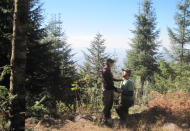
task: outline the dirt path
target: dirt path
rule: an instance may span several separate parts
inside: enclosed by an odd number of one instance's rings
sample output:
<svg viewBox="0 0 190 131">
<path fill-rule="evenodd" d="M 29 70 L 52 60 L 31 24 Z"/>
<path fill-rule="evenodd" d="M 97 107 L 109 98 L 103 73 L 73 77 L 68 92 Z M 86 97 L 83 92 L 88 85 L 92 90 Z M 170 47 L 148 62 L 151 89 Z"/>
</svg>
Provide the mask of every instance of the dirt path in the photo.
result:
<svg viewBox="0 0 190 131">
<path fill-rule="evenodd" d="M 39 121 L 35 121 L 35 119 L 27 119 L 26 123 L 28 124 L 26 125 L 29 129 L 33 129 L 35 131 L 190 131 L 189 122 L 190 121 L 183 122 L 185 121 L 179 121 L 178 118 L 173 117 L 168 114 L 163 110 L 158 108 L 152 108 L 147 110 L 140 113 L 132 114 L 128 116 L 128 120 L 122 126 L 120 123 L 119 119 L 117 118 L 112 119 L 112 123 L 113 128 L 110 128 L 106 126 L 98 126 L 97 122 L 93 122 L 93 118 L 90 115 L 85 118 L 83 115 L 75 117 L 75 121 L 65 120 L 66 121 L 58 120 L 57 120 L 50 118 Z"/>
<path fill-rule="evenodd" d="M 28 128 L 29 127 L 35 131 L 112 131 L 117 129 L 114 129 L 110 128 L 103 126 L 105 127 L 101 127 L 97 125 L 96 125 L 92 122 L 88 120 L 82 119 L 76 122 L 72 122 L 74 121 L 67 120 L 63 123 L 62 124 L 58 123 L 57 122 L 55 127 L 55 125 L 53 126 L 48 126 L 44 121 L 43 124 L 40 122 L 36 125 L 29 126 L 28 124 Z M 125 131 L 123 130 L 118 130 L 121 131 Z"/>
<path fill-rule="evenodd" d="M 142 126 L 137 125 L 133 125 L 135 126 L 135 128 L 130 126 L 126 127 L 127 126 L 116 126 L 112 128 L 111 128 L 104 126 L 99 126 L 96 124 L 88 120 L 84 119 L 81 119 L 75 122 L 68 120 L 62 122 L 59 120 L 52 122 L 50 121 L 52 120 L 44 121 L 39 121 L 38 124 L 32 124 L 34 125 L 29 124 L 27 125 L 28 129 L 32 129 L 34 131 L 182 131 L 182 129 L 175 124 L 171 123 L 164 124 L 163 126 L 153 125 L 148 126 L 144 124 L 140 125 Z M 185 130 L 183 131 L 189 131 L 189 129 Z"/>
</svg>

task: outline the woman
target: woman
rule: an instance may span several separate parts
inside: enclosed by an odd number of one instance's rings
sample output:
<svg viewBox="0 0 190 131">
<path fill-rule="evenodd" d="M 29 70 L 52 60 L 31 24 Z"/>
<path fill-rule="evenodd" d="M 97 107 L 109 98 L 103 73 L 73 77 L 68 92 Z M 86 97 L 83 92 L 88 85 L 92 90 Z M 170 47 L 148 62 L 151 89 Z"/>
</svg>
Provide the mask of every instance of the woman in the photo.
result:
<svg viewBox="0 0 190 131">
<path fill-rule="evenodd" d="M 117 88 L 115 88 L 114 83 L 114 81 L 121 81 L 124 79 L 118 79 L 114 78 L 112 74 L 111 69 L 114 65 L 115 61 L 111 59 L 107 59 L 106 64 L 107 65 L 103 68 L 102 73 L 103 84 L 102 88 L 103 92 L 102 95 L 103 95 L 102 99 L 103 101 L 103 105 L 102 118 L 103 121 L 102 122 L 106 124 L 108 121 L 108 119 L 111 119 L 111 110 L 113 103 L 114 91 L 118 92 L 120 90 Z"/>
<path fill-rule="evenodd" d="M 131 72 L 131 70 L 127 69 L 122 69 L 122 73 L 124 80 L 125 81 L 122 81 L 120 86 L 121 90 L 121 103 L 118 107 L 117 109 L 116 107 L 116 112 L 117 112 L 119 116 L 121 121 L 125 122 L 126 119 L 129 113 L 129 109 L 132 105 L 133 107 L 134 101 L 134 86 L 133 82 L 130 78 Z"/>
</svg>

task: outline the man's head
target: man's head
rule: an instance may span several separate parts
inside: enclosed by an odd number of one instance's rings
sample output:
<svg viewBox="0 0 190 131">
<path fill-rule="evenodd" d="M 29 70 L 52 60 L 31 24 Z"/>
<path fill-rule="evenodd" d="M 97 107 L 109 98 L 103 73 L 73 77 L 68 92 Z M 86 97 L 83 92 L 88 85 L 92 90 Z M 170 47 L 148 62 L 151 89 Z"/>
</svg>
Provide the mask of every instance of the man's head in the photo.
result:
<svg viewBox="0 0 190 131">
<path fill-rule="evenodd" d="M 107 58 L 106 65 L 109 67 L 113 67 L 113 66 L 115 62 L 115 60 L 111 59 L 110 57 L 108 60 Z"/>
<path fill-rule="evenodd" d="M 122 76 L 125 78 L 129 78 L 131 74 L 131 70 L 129 69 L 122 69 Z"/>
</svg>

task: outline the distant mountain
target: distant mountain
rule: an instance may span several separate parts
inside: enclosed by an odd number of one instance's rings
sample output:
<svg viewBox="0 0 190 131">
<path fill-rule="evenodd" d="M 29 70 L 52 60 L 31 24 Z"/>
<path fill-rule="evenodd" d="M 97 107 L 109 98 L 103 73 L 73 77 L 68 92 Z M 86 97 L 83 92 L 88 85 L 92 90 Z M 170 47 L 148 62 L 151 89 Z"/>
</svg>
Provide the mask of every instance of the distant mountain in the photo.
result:
<svg viewBox="0 0 190 131">
<path fill-rule="evenodd" d="M 117 62 L 116 65 L 120 67 L 123 67 L 123 65 L 125 61 L 127 53 L 127 50 L 124 48 L 106 48 L 106 52 L 111 56 L 113 57 L 111 58 L 117 58 Z M 73 48 L 73 54 L 75 54 L 74 56 L 74 60 L 76 61 L 78 65 L 83 65 L 85 60 L 83 53 L 83 52 L 87 52 L 87 49 L 85 48 Z M 167 61 L 171 61 L 171 60 L 170 56 L 166 53 L 163 53 L 166 51 L 160 50 L 159 50 L 158 54 L 156 55 L 161 57 L 163 58 Z"/>
<path fill-rule="evenodd" d="M 124 60 L 126 57 L 126 52 L 127 52 L 126 50 L 121 48 L 122 49 L 110 48 L 106 48 L 106 52 L 110 55 L 114 57 L 112 58 L 117 58 L 117 62 L 116 64 L 121 67 L 123 66 Z M 74 56 L 74 60 L 80 65 L 82 65 L 84 63 L 85 59 L 83 53 L 83 52 L 87 52 L 87 49 L 85 48 L 73 48 L 73 54 L 75 54 Z"/>
</svg>

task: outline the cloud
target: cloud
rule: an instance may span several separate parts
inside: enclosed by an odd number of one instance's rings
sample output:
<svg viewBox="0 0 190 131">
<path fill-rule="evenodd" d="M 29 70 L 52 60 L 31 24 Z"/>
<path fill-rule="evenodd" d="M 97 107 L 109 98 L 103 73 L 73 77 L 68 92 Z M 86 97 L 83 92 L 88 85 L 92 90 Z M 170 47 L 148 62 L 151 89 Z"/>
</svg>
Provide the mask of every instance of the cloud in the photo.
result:
<svg viewBox="0 0 190 131">
<path fill-rule="evenodd" d="M 169 49 L 171 46 L 171 44 L 169 38 L 165 36 L 161 36 L 159 40 L 160 44 L 159 42 L 160 45 L 159 50 L 161 53 L 163 50 L 163 48 L 165 48 Z"/>
<path fill-rule="evenodd" d="M 106 48 L 106 52 L 117 57 L 118 59 L 118 63 L 119 65 L 123 65 L 123 63 L 126 57 L 126 51 L 131 49 L 129 42 L 130 44 L 131 42 L 131 36 L 126 36 L 118 34 L 116 35 L 110 35 L 106 34 L 102 37 L 106 40 L 105 42 Z M 73 47 L 73 52 L 76 54 L 74 58 L 78 63 L 82 64 L 84 61 L 84 57 L 82 51 L 86 51 L 86 48 L 88 48 L 93 40 L 95 36 L 96 35 L 72 35 L 72 37 L 67 37 L 67 40 L 69 44 L 71 44 L 72 49 Z M 161 35 L 159 39 L 160 43 L 159 52 L 164 52 L 163 47 L 166 47 L 167 49 L 171 49 L 171 45 L 169 37 L 165 35 L 166 36 Z"/>
<path fill-rule="evenodd" d="M 78 35 L 80 36 L 73 36 L 67 37 L 67 40 L 70 45 L 71 43 L 71 47 L 74 48 L 85 48 L 89 47 L 90 43 L 94 36 L 90 35 L 80 35 L 82 36 Z"/>
<path fill-rule="evenodd" d="M 106 46 L 107 48 L 122 49 L 126 49 L 126 50 L 130 49 L 130 47 L 129 42 L 130 44 L 130 38 L 124 35 L 105 35 L 106 42 Z"/>
<path fill-rule="evenodd" d="M 161 46 L 160 49 L 162 52 L 163 47 L 164 47 L 170 50 L 172 46 L 172 44 L 169 37 L 162 36 L 160 37 L 161 43 L 160 42 Z M 187 45 L 186 43 L 184 47 L 187 49 L 190 49 L 190 44 L 188 43 Z"/>
<path fill-rule="evenodd" d="M 130 49 L 129 42 L 130 42 L 129 38 L 124 36 L 125 35 L 103 35 L 103 38 L 106 40 L 105 43 L 106 48 L 112 48 L 116 49 L 121 48 Z M 78 36 L 73 36 L 67 37 L 67 40 L 70 45 L 71 43 L 71 47 L 74 48 L 86 48 L 90 46 L 90 44 L 93 40 L 95 36 L 96 35 L 76 35 Z"/>
<path fill-rule="evenodd" d="M 128 50 L 130 49 L 129 42 L 130 44 L 129 38 L 121 35 L 103 35 L 103 37 L 106 41 L 105 40 L 106 52 L 112 56 L 113 54 L 113 56 L 118 58 L 118 62 L 117 63 L 122 66 L 124 60 L 126 56 L 126 50 Z M 87 51 L 86 48 L 90 46 L 90 44 L 93 40 L 95 35 L 80 35 L 82 36 L 77 36 L 67 37 L 67 40 L 69 44 L 71 44 L 72 49 L 73 47 L 73 53 L 75 54 L 74 59 L 75 60 L 76 60 L 78 64 L 82 65 L 84 61 L 84 57 L 82 51 Z"/>
<path fill-rule="evenodd" d="M 190 43 L 189 43 L 185 45 L 185 48 L 189 50 L 190 50 Z"/>
</svg>

